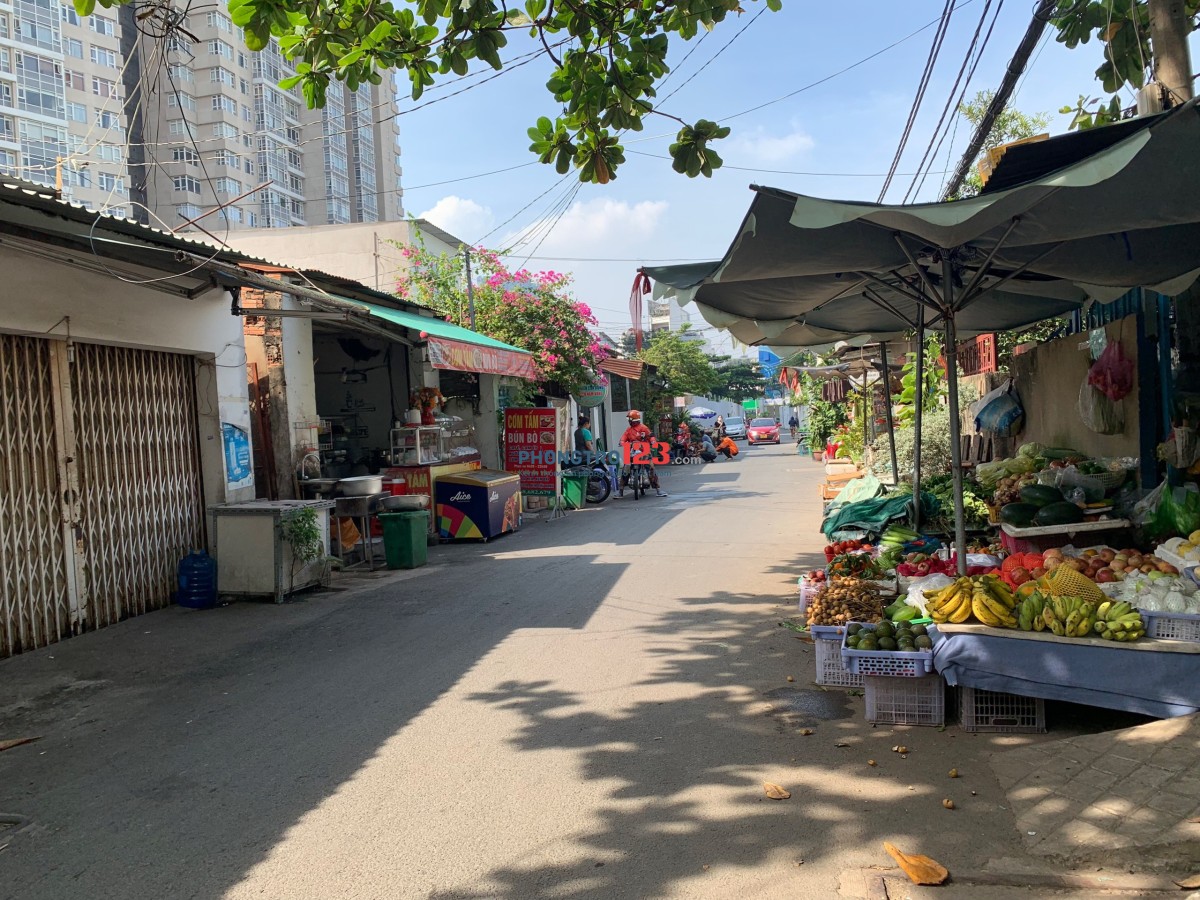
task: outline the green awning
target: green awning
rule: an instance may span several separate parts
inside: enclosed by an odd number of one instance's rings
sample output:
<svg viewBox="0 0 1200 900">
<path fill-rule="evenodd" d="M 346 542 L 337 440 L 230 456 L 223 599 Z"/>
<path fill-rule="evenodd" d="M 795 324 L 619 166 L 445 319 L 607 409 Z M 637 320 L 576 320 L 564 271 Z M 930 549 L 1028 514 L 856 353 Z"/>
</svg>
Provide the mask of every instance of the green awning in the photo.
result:
<svg viewBox="0 0 1200 900">
<path fill-rule="evenodd" d="M 368 309 L 371 316 L 385 322 L 416 332 L 426 344 L 431 364 L 434 368 L 518 377 L 533 380 L 537 377 L 532 355 L 521 349 L 490 337 L 450 323 L 440 318 L 354 300 L 350 302 Z"/>
</svg>

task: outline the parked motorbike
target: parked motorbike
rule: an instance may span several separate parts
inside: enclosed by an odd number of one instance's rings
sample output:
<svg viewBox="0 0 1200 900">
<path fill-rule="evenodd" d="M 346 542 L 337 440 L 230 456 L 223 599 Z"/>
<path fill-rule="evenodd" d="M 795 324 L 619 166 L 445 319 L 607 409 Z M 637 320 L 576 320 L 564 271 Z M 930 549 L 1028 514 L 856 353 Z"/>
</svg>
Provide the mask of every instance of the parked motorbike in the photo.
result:
<svg viewBox="0 0 1200 900">
<path fill-rule="evenodd" d="M 598 504 L 602 503 L 611 495 L 614 485 L 614 477 L 613 470 L 601 460 L 596 460 L 588 468 L 588 482 L 586 494 L 587 503 Z"/>
</svg>

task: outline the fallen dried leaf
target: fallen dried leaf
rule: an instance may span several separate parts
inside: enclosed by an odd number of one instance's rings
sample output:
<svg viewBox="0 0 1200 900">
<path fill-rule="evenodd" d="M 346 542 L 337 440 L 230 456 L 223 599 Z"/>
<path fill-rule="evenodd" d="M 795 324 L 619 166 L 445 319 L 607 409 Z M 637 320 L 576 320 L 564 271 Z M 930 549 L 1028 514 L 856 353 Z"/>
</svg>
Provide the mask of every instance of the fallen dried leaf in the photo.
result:
<svg viewBox="0 0 1200 900">
<path fill-rule="evenodd" d="M 787 682 L 794 682 L 794 680 L 795 680 L 793 676 L 790 675 L 786 677 Z"/>
<path fill-rule="evenodd" d="M 764 782 L 764 787 L 766 796 L 774 800 L 780 800 L 789 799 L 791 796 L 790 792 L 781 786 L 768 782 Z"/>
<path fill-rule="evenodd" d="M 943 807 L 949 810 L 955 809 L 955 805 L 952 799 L 947 798 L 942 801 Z"/>
<path fill-rule="evenodd" d="M 28 737 L 4 740 L 0 740 L 0 752 L 25 744 L 34 742 L 42 739 L 40 737 Z"/>
<path fill-rule="evenodd" d="M 873 759 L 869 759 L 867 762 L 868 766 L 875 767 L 877 766 L 877 762 Z"/>
<path fill-rule="evenodd" d="M 1200 875 L 1195 875 L 1186 879 L 1174 882 L 1182 889 L 1187 890 L 1192 890 L 1200 888 Z"/>
<path fill-rule="evenodd" d="M 953 769 L 949 770 L 948 777 L 954 779 L 959 777 L 959 771 L 955 768 L 951 768 Z"/>
<path fill-rule="evenodd" d="M 888 842 L 884 842 L 883 846 L 915 885 L 941 885 L 950 877 L 947 869 L 929 857 L 921 855 L 908 855 Z"/>
<path fill-rule="evenodd" d="M 814 733 L 813 729 L 807 728 L 799 730 L 799 734 L 803 736 L 809 736 Z"/>
<path fill-rule="evenodd" d="M 1187 824 L 1200 824 L 1200 817 L 1193 817 L 1186 820 Z"/>
</svg>

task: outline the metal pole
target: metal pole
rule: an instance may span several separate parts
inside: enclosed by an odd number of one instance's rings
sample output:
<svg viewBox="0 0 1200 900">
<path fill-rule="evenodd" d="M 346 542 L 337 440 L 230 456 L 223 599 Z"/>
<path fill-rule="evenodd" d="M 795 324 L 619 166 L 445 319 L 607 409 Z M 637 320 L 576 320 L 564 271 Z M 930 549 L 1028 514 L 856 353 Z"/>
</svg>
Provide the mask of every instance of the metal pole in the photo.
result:
<svg viewBox="0 0 1200 900">
<path fill-rule="evenodd" d="M 469 247 L 464 247 L 463 250 L 465 259 L 466 277 L 466 288 L 468 303 L 468 309 L 469 329 L 475 331 L 475 312 L 473 292 L 473 285 L 471 271 L 471 259 Z"/>
<path fill-rule="evenodd" d="M 913 471 L 913 493 L 914 497 L 913 524 L 914 530 L 920 531 L 921 523 L 921 452 L 923 405 L 925 335 L 924 326 L 924 306 L 917 303 L 916 320 L 916 358 L 915 363 Z"/>
<path fill-rule="evenodd" d="M 880 345 L 881 361 L 881 367 L 883 371 L 886 424 L 889 432 L 891 465 L 893 477 L 893 485 L 899 486 L 898 465 L 895 440 L 895 431 L 892 408 L 892 396 L 886 342 Z"/>
<path fill-rule="evenodd" d="M 944 305 L 944 334 L 949 410 L 949 416 L 955 521 L 955 545 L 958 575 L 966 575 L 966 552 L 965 511 L 963 497 L 963 472 L 961 464 L 961 420 L 959 408 L 955 313 L 953 305 L 953 267 L 947 253 L 942 259 L 942 301 Z"/>
</svg>

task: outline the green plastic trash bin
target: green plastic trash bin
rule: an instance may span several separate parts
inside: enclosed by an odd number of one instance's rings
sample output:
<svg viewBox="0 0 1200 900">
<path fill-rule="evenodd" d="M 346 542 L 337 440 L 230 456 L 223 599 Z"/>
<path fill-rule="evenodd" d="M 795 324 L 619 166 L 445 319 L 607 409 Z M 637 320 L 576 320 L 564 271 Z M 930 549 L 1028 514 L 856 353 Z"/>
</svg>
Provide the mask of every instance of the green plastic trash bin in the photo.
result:
<svg viewBox="0 0 1200 900">
<path fill-rule="evenodd" d="M 574 509 L 583 509 L 589 480 L 589 475 L 564 475 L 562 477 L 562 495 L 568 507 Z"/>
<path fill-rule="evenodd" d="M 424 566 L 427 561 L 428 512 L 424 510 L 387 513 L 380 513 L 379 518 L 383 527 L 385 553 L 388 569 L 410 569 Z"/>
</svg>

